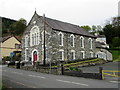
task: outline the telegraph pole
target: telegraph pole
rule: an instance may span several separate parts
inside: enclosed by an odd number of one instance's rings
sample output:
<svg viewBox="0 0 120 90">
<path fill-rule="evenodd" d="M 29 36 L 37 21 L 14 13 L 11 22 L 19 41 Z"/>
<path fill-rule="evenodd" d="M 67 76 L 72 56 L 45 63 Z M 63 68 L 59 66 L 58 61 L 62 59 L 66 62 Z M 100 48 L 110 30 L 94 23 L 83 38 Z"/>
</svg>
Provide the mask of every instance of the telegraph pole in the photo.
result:
<svg viewBox="0 0 120 90">
<path fill-rule="evenodd" d="M 46 63 L 46 52 L 45 39 L 45 14 L 43 14 L 44 26 L 44 57 L 43 64 L 45 67 Z"/>
</svg>

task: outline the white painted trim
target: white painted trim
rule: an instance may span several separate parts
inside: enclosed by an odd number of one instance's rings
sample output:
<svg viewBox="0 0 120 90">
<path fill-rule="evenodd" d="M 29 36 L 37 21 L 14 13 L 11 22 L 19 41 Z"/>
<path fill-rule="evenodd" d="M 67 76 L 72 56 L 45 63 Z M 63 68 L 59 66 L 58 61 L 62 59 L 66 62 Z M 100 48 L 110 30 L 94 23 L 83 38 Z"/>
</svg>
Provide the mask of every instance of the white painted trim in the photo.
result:
<svg viewBox="0 0 120 90">
<path fill-rule="evenodd" d="M 33 54 L 35 50 L 37 53 L 37 62 L 39 59 L 39 53 L 37 49 L 34 49 L 31 54 L 32 66 L 33 64 Z"/>
<path fill-rule="evenodd" d="M 88 44 L 90 40 L 90 44 L 88 45 L 90 45 L 90 49 L 94 48 L 93 47 L 93 43 L 91 42 L 93 42 L 92 38 L 89 38 L 88 40 Z"/>
<path fill-rule="evenodd" d="M 82 59 L 83 58 L 84 60 L 85 56 L 85 51 L 81 51 L 81 53 L 83 53 Z"/>
<path fill-rule="evenodd" d="M 35 25 L 31 28 L 30 33 L 30 46 L 38 45 L 40 42 L 40 31 L 38 26 L 36 25 Z M 36 37 L 37 35 L 38 33 L 38 37 Z M 34 39 L 34 43 L 32 43 L 33 41 Z M 32 38 L 33 36 L 33 40 Z M 37 40 L 37 41 L 36 42 L 36 40 Z"/>
<path fill-rule="evenodd" d="M 64 50 L 62 49 L 60 49 L 59 52 L 62 52 L 62 59 L 64 62 Z"/>
<path fill-rule="evenodd" d="M 64 36 L 62 32 L 59 32 L 58 35 L 60 35 L 61 33 L 62 37 L 62 44 L 58 46 L 63 46 L 63 42 L 64 38 L 63 40 Z"/>
<path fill-rule="evenodd" d="M 90 58 L 93 58 L 94 56 L 92 51 L 90 51 Z"/>
<path fill-rule="evenodd" d="M 75 37 L 72 33 L 70 36 L 70 38 L 73 37 L 73 46 L 72 47 L 76 46 L 75 45 L 75 39 L 74 41 Z"/>
<path fill-rule="evenodd" d="M 73 51 L 73 60 L 75 60 L 75 50 L 71 50 L 72 53 Z"/>
<path fill-rule="evenodd" d="M 80 48 L 84 48 L 84 37 L 82 36 L 80 36 L 80 45 L 81 43 L 81 39 L 82 41 L 82 47 Z"/>
</svg>

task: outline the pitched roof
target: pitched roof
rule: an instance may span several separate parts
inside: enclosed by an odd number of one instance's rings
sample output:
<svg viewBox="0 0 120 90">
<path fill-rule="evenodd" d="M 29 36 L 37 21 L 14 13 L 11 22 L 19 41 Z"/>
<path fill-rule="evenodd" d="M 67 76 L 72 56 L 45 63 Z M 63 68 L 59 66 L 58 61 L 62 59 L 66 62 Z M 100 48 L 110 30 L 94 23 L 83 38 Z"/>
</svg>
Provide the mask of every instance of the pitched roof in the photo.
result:
<svg viewBox="0 0 120 90">
<path fill-rule="evenodd" d="M 49 24 L 47 25 L 50 25 L 52 28 L 53 29 L 66 32 L 71 33 L 82 35 L 96 38 L 96 36 L 92 35 L 86 31 L 82 28 L 77 25 L 72 24 L 64 22 L 57 20 L 45 17 L 45 22 Z M 36 13 L 41 19 L 41 17 L 44 18 L 43 16 L 39 16 L 35 11 L 35 15 Z"/>
<path fill-rule="evenodd" d="M 0 42 L 3 42 L 7 40 L 12 37 L 14 37 L 20 42 L 21 42 L 16 36 L 8 35 L 10 36 L 0 37 Z"/>
</svg>

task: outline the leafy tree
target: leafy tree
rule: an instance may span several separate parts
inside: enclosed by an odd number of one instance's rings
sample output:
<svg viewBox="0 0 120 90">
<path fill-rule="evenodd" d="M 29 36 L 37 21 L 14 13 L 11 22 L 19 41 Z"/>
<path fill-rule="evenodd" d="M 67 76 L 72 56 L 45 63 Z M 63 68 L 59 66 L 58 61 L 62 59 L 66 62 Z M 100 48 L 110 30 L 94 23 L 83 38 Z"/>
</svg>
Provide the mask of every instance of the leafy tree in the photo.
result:
<svg viewBox="0 0 120 90">
<path fill-rule="evenodd" d="M 91 29 L 91 27 L 87 25 L 83 26 L 80 27 L 82 28 L 89 32 Z"/>
<path fill-rule="evenodd" d="M 14 23 L 10 26 L 10 28 L 13 32 L 12 33 L 16 35 L 21 35 L 24 31 L 26 28 L 26 24 L 27 24 L 26 20 L 22 18 L 23 19 L 21 19 L 18 21 Z"/>
<path fill-rule="evenodd" d="M 115 17 L 117 18 L 114 17 L 111 22 L 111 24 L 104 25 L 106 26 L 103 28 L 104 34 L 106 36 L 106 40 L 109 45 L 116 47 L 120 46 L 119 45 L 118 43 L 120 43 L 119 41 L 120 35 L 120 17 Z"/>
<path fill-rule="evenodd" d="M 120 47 L 120 37 L 115 37 L 112 39 L 112 43 L 113 47 Z"/>
</svg>

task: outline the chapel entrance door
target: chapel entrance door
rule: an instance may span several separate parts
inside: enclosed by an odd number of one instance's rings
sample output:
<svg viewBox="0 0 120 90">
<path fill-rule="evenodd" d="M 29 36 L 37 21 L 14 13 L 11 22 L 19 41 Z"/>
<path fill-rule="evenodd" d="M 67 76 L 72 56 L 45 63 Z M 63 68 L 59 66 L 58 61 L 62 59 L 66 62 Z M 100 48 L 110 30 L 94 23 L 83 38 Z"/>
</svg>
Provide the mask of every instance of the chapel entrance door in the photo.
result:
<svg viewBox="0 0 120 90">
<path fill-rule="evenodd" d="M 33 54 L 33 62 L 37 61 L 37 51 L 34 51 Z"/>
</svg>

